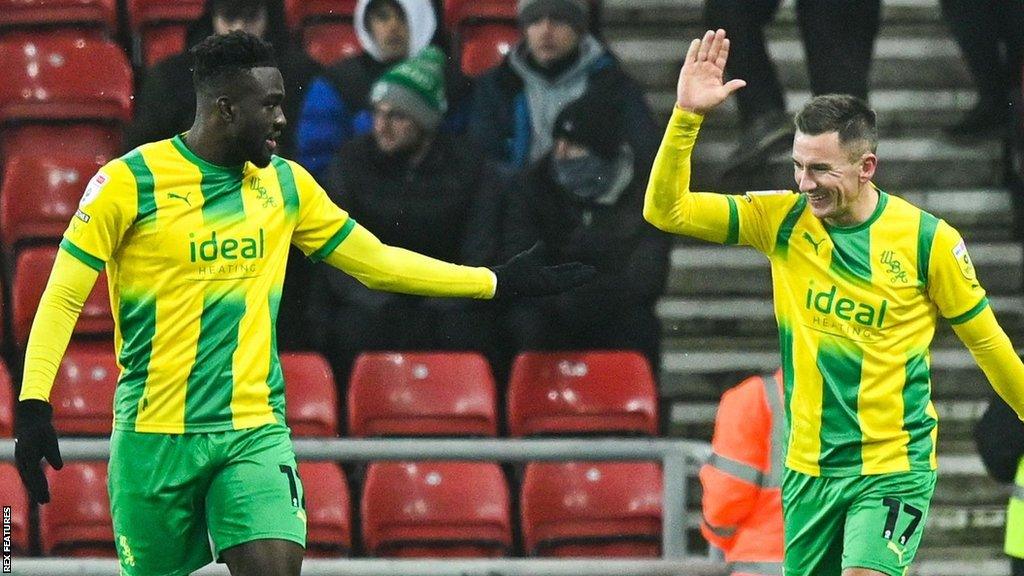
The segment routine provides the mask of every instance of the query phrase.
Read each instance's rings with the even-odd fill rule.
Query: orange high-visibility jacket
[[[781,370],[774,374],[749,378],[724,393],[718,409],[712,443],[713,455],[699,472],[703,490],[703,518],[701,530],[709,542],[722,549],[734,575],[774,576],[782,574],[783,544],[783,524],[781,491],[785,430],[782,384]]]

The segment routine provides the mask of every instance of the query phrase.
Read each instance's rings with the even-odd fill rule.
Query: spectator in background
[[[489,263],[498,251],[500,194],[503,185],[495,170],[454,135],[437,132],[446,108],[444,85],[445,56],[438,48],[430,47],[382,75],[372,89],[370,98],[374,111],[372,132],[347,142],[324,182],[328,195],[362,225],[372,228],[384,244],[397,245],[440,259],[448,259],[474,265]],[[490,352],[493,321],[489,303],[427,298],[372,292],[344,273],[318,268],[308,326],[317,334],[321,349],[331,362],[338,382],[345,382],[354,358],[363,350],[404,349],[451,349]]]
[[[772,153],[788,149],[794,133],[792,121],[787,114],[783,90],[767,50],[764,28],[775,16],[781,0],[706,0],[705,17],[711,29],[726,29],[731,42],[726,73],[731,77],[744,79],[747,84],[736,96],[743,133],[734,152],[730,155],[725,167],[725,174],[754,169],[763,165]],[[850,94],[867,101],[870,63],[880,20],[880,0],[801,0],[796,3],[798,20],[804,44],[812,95],[835,93]]]
[[[732,576],[768,576],[782,574],[783,546],[783,522],[781,484],[784,463],[785,433],[781,369],[772,374],[751,377],[723,393],[717,412],[712,443],[712,455],[699,474],[703,490],[701,532],[710,543],[723,551]]]
[[[186,45],[191,47],[212,34],[223,34],[235,30],[245,31],[268,41],[274,46],[276,59],[284,81],[286,96],[282,107],[287,120],[295,123],[306,89],[322,69],[304,53],[299,45],[291,43],[285,23],[282,0],[207,0],[204,14],[189,28]],[[145,76],[136,103],[136,116],[125,132],[125,146],[128,151],[142,144],[167,138],[188,130],[192,126],[196,110],[196,94],[193,86],[192,55],[187,51],[158,62]],[[292,248],[289,255],[277,326],[278,347],[282,350],[302,349],[308,345],[301,319],[312,264],[298,249]],[[295,131],[286,127],[278,141],[278,154],[292,159],[295,150]]]
[[[189,29],[186,42],[190,48],[211,34],[223,34],[235,30],[240,30],[259,36],[272,44],[285,82],[286,97],[283,108],[287,119],[295,123],[306,90],[313,78],[320,74],[320,67],[303,52],[300,46],[291,42],[285,23],[282,0],[207,0],[204,13]],[[192,81],[192,56],[188,50],[159,62],[145,74],[136,102],[135,118],[125,131],[125,149],[130,150],[142,144],[171,137],[187,130],[192,125],[196,109],[196,98]],[[278,144],[278,154],[291,158],[295,151],[294,130],[285,130]]]
[[[1005,544],[1005,552],[1010,557],[1013,576],[1024,576],[1024,425],[1007,403],[998,396],[993,396],[988,408],[979,421],[975,430],[975,439],[979,453],[987,471],[996,480],[1002,483],[1014,483],[1006,518],[1007,528]]]
[[[299,150],[298,160],[316,177],[321,178],[344,144],[355,137],[370,132],[373,124],[373,113],[370,98],[370,88],[384,72],[402,60],[419,55],[430,43],[437,29],[437,16],[430,0],[359,0],[356,6],[354,26],[364,52],[340,61],[326,69],[324,75],[314,81],[304,102],[298,128]],[[471,94],[470,82],[453,66],[446,66],[446,97],[452,106],[443,126],[444,131],[458,132],[464,130],[467,111],[463,103]]]
[[[953,137],[974,138],[1008,135],[1014,117],[1012,106],[1019,99],[1015,96],[1021,87],[1021,72],[1024,61],[1024,4],[1019,0],[941,0],[943,15],[962,51],[977,88],[979,96],[977,103],[958,123],[948,128],[947,133]]]
[[[593,88],[559,113],[552,130],[553,148],[524,173],[522,188],[509,195],[505,229],[507,253],[515,253],[541,239],[554,258],[576,260],[596,266],[599,275],[588,285],[554,297],[518,302],[508,311],[508,321],[517,349],[633,349],[645,354],[656,374],[659,368],[661,328],[653,307],[665,287],[671,238],[648,224],[642,218],[643,199],[651,163],[638,157],[626,137],[623,99],[630,95]]]
[[[518,20],[525,37],[496,68],[484,74],[478,81],[470,123],[470,134],[487,156],[514,170],[520,170],[548,153],[552,145],[552,127],[561,109],[579,97],[593,84],[602,92],[620,93],[626,140],[638,161],[649,165],[653,160],[660,139],[642,90],[622,69],[611,53],[587,30],[589,9],[587,0],[520,0],[518,4]]]

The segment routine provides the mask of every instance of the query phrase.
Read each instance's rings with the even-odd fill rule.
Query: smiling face
[[[270,164],[271,158],[277,148],[277,142],[287,122],[281,107],[285,96],[282,76],[277,68],[271,67],[252,68],[245,81],[246,86],[240,88],[240,96],[233,104],[235,119],[231,126],[232,134],[237,154],[242,161],[249,161],[259,167],[265,167]]]
[[[794,178],[800,192],[806,196],[813,215],[831,225],[846,227],[857,225],[867,220],[873,212],[879,196],[870,183],[877,165],[877,157],[858,142],[840,143],[838,132],[833,131],[815,135],[810,135],[797,131],[793,145]]]

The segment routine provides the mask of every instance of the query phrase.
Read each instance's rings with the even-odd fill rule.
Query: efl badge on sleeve
[[[955,259],[961,272],[966,279],[972,281],[976,279],[975,269],[969,255],[964,241],[962,240],[953,248],[952,252]]]

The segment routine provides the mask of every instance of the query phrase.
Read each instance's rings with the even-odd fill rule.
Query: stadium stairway
[[[1024,348],[1024,299],[1021,295],[1023,253],[1015,238],[1010,192],[1003,184],[1003,143],[956,144],[942,135],[942,128],[956,121],[974,103],[969,74],[939,15],[938,0],[886,0],[871,73],[871,103],[878,113],[881,136],[877,182],[881,188],[904,197],[950,222],[963,233],[1000,321],[1018,347]],[[668,293],[657,307],[665,329],[662,389],[670,434],[710,439],[716,403],[722,391],[748,375],[773,370],[778,364],[776,333],[770,298],[770,277],[767,261],[753,250],[699,243],[679,238],[673,251]],[[986,405],[990,388],[971,357],[946,324],[940,324],[933,347],[934,402],[940,415],[940,474],[924,541],[911,575],[967,574],[1005,576],[1010,571],[1000,551],[1007,490],[987,478],[973,447],[970,431]],[[678,68],[689,41],[703,31],[700,0],[604,0],[605,37],[627,68],[645,87],[659,123],[664,124],[672,108]],[[786,0],[775,23],[767,31],[769,46],[793,112],[811,97],[792,1]],[[694,189],[724,190],[717,173],[739,134],[735,105],[732,100],[708,117],[694,157]],[[792,171],[788,153],[774,158],[758,189],[792,188]]]

